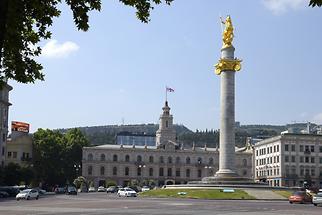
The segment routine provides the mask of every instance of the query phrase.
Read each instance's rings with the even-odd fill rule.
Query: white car
[[[39,194],[37,190],[33,189],[26,189],[22,191],[16,195],[16,200],[19,201],[20,199],[24,199],[28,200],[33,198],[38,200],[39,196]]]
[[[142,188],[142,192],[147,191],[149,191],[151,189],[147,186],[143,186]]]
[[[314,197],[313,195],[312,203],[315,205],[313,206],[318,206],[318,204],[322,204],[322,192],[317,193]]]
[[[121,197],[119,196],[130,197],[136,197],[137,195],[136,191],[135,191],[132,189],[127,187],[125,188],[120,188],[117,193],[118,196]]]
[[[106,191],[105,187],[101,186],[99,186],[97,191],[100,192],[105,192]]]

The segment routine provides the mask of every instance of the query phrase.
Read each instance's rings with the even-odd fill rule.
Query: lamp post
[[[79,170],[81,170],[81,164],[74,164],[73,166],[75,170],[76,174],[76,177],[80,176],[79,175]]]
[[[145,166],[147,165],[141,164],[139,166],[138,164],[138,168],[140,169],[141,183],[142,186],[143,182],[143,176],[144,178],[143,173],[144,173],[143,168],[147,167]]]
[[[209,171],[214,167],[206,165],[204,168],[206,169],[207,173],[207,178],[209,175]],[[207,172],[207,170],[208,170],[208,171]]]

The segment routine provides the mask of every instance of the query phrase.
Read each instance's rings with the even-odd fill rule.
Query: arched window
[[[176,164],[179,164],[180,162],[180,157],[176,157]]]
[[[137,157],[137,162],[142,162],[142,157],[143,156],[139,155]]]
[[[197,162],[198,164],[202,164],[202,158],[200,157],[198,157]]]
[[[105,154],[101,154],[100,160],[103,161],[105,161],[106,157]]]
[[[118,157],[115,153],[113,156],[113,162],[117,162],[118,161]]]
[[[168,163],[171,164],[172,162],[172,157],[168,157]]]
[[[164,159],[162,155],[160,158],[160,163],[164,163]]]
[[[125,167],[125,176],[129,176],[129,167]]]
[[[113,167],[113,175],[117,175],[117,167]]]
[[[214,163],[214,162],[213,158],[209,158],[209,165],[213,165]]]
[[[130,162],[130,157],[131,156],[127,155],[125,157],[125,162]]]
[[[88,166],[88,175],[92,175],[93,167],[92,166]]]
[[[100,168],[100,175],[104,175],[105,173],[105,168],[106,167],[102,166]]]
[[[186,169],[186,177],[189,178],[190,176],[190,169]]]
[[[243,166],[246,167],[247,165],[247,159],[243,159]]]
[[[152,156],[149,157],[149,162],[152,163],[154,162],[154,157]]]
[[[88,160],[91,161],[93,160],[93,154],[89,153],[91,154],[88,154]]]
[[[149,171],[149,176],[153,176],[153,168],[150,168]]]
[[[191,162],[191,161],[190,157],[187,157],[186,160],[186,164],[190,164]]]

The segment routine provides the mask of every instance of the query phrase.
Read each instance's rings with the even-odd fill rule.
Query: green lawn
[[[286,198],[289,198],[287,197],[291,196],[292,192],[291,191],[283,190],[274,190],[272,191]]]
[[[157,189],[155,190],[146,191],[141,193],[140,192],[140,196],[147,197],[166,197],[183,198],[204,199],[255,199],[254,197],[249,195],[245,192],[241,190],[236,190],[236,188],[234,193],[225,193],[218,189]],[[186,192],[186,195],[179,195],[178,192]]]

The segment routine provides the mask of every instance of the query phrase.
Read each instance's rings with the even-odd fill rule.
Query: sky
[[[214,74],[214,66],[218,61],[222,44],[221,28],[219,20],[220,16],[230,15],[235,29],[235,37],[233,43],[235,49],[235,56],[243,60],[241,71],[236,73],[235,103],[236,115],[235,119],[242,124],[268,124],[281,125],[297,122],[310,122],[322,124],[322,100],[321,96],[322,66],[322,30],[321,26],[322,8],[308,8],[308,0],[245,0],[241,1],[229,0],[224,1],[204,0],[176,0],[169,6],[164,4],[155,7],[151,14],[151,21],[147,24],[142,23],[136,18],[134,9],[125,6],[116,0],[102,0],[102,12],[90,12],[90,29],[86,32],[78,31],[73,22],[72,15],[66,5],[61,5],[62,15],[54,21],[52,28],[52,39],[40,43],[44,53],[37,59],[44,67],[45,81],[38,81],[34,84],[22,84],[10,81],[13,89],[10,93],[10,101],[9,120],[30,123],[32,133],[39,128],[66,128],[88,126],[152,123],[158,123],[165,99],[165,86],[172,87],[176,91],[168,94],[169,105],[176,124],[182,124],[193,130],[218,129],[220,112],[220,77]]]

